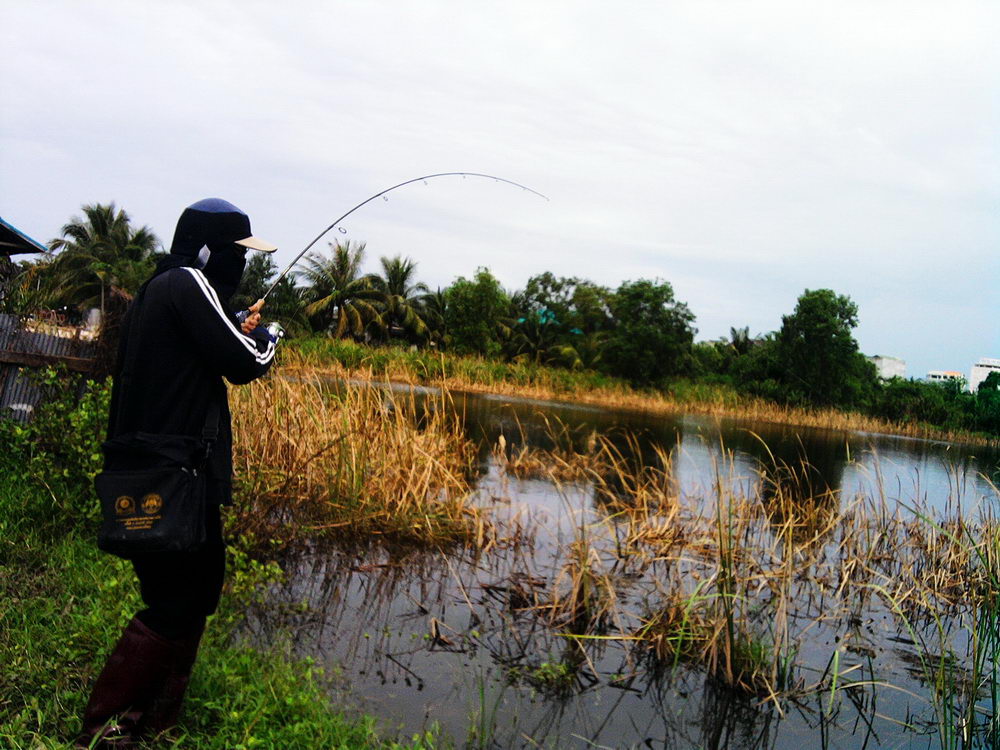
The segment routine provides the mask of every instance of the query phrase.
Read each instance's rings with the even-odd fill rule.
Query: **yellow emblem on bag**
[[[152,515],[158,512],[162,508],[163,502],[162,497],[155,493],[150,493],[143,498],[142,505],[143,512],[148,515]]]
[[[119,515],[126,515],[134,512],[134,499],[130,496],[124,495],[119,497],[116,499],[115,506],[116,510]]]

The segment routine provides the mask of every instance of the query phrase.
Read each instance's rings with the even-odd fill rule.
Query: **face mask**
[[[210,257],[202,270],[223,302],[227,302],[235,293],[238,287],[246,265],[246,248],[232,243],[221,246],[209,246]]]

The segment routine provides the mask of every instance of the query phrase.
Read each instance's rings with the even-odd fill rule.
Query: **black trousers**
[[[207,617],[215,612],[218,605],[225,572],[225,546],[222,535],[219,505],[210,502],[206,515],[207,544],[195,552],[176,552],[139,555],[133,558],[132,562],[140,584],[140,591],[145,607],[136,616],[148,627],[165,638],[175,640],[186,638],[201,632]]]

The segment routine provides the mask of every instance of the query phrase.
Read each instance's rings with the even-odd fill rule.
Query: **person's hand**
[[[242,323],[241,328],[244,334],[248,334],[252,331],[259,325],[261,318],[260,311],[264,304],[264,300],[262,298],[248,308],[250,314]]]

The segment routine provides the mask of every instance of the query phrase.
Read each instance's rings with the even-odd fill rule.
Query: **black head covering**
[[[179,218],[170,250],[170,254],[161,260],[157,268],[157,273],[180,266],[189,266],[201,269],[224,303],[234,294],[240,282],[245,266],[246,247],[235,244],[239,241],[252,236],[249,218],[243,211],[227,201],[217,198],[209,198],[197,202],[186,208]]]

